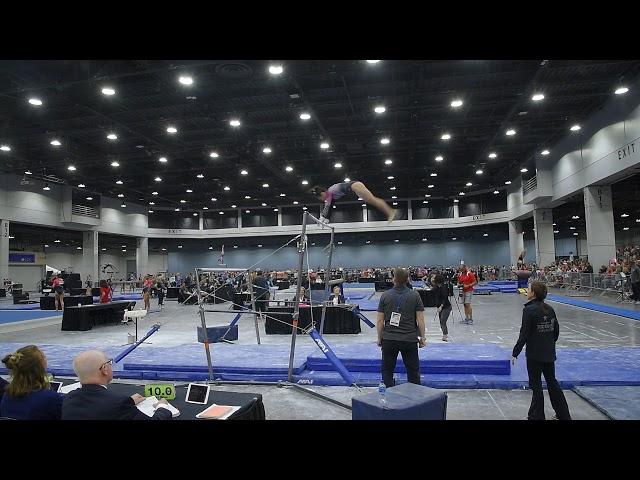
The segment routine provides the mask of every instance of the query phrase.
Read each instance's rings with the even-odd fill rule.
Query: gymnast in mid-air
[[[335,184],[328,188],[318,186],[314,186],[309,192],[325,203],[320,219],[324,223],[328,223],[329,221],[333,206],[336,201],[349,193],[353,192],[366,203],[375,207],[386,215],[388,223],[393,221],[397,212],[392,208],[383,200],[373,195],[361,181],[349,181]]]

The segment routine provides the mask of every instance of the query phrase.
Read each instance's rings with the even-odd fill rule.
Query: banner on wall
[[[28,264],[36,264],[36,257],[35,253],[9,253],[9,263]]]

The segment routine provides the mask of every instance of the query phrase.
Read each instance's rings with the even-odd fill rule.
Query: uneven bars
[[[323,227],[326,227],[332,229],[330,230],[334,230],[336,228],[321,221],[315,217],[311,214],[307,212],[305,212],[307,216],[311,218],[315,223]]]

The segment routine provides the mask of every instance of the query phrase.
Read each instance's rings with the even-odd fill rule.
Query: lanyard
[[[408,289],[407,289],[400,294],[399,294],[396,300],[396,304],[397,304],[396,308],[396,312],[400,312],[401,314],[401,310],[408,295]]]

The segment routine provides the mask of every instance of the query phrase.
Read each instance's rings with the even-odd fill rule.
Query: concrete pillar
[[[99,280],[99,275],[98,242],[98,231],[87,231],[82,233],[83,239],[82,259],[80,272],[82,281],[84,287],[87,275],[91,275],[91,281],[95,282]]]
[[[616,255],[614,221],[610,186],[590,186],[583,189],[584,199],[586,226],[588,260],[596,272],[603,265],[608,265],[610,259]]]
[[[282,207],[278,207],[277,218],[277,224],[278,226],[282,226],[283,225],[282,214]]]
[[[368,212],[366,204],[363,205],[366,205],[362,207],[362,216],[363,214],[362,221],[364,222],[368,222]]]
[[[516,265],[518,257],[524,249],[523,226],[522,221],[509,221],[509,237],[510,259],[510,265]]]
[[[237,209],[237,228],[243,228],[242,219],[242,211],[241,209]]]
[[[137,244],[136,251],[136,274],[139,278],[139,276],[144,276],[149,273],[148,270],[148,237],[138,237],[136,244]]]
[[[204,215],[205,214],[201,213],[199,215],[199,230],[203,230],[204,228]]]
[[[544,209],[534,209],[534,225],[535,237],[536,259],[537,265],[542,267],[550,265],[555,262],[555,244],[552,209],[548,208]]]
[[[457,202],[453,204],[453,218],[459,218],[459,202],[458,204]]]
[[[9,230],[10,222],[7,220],[0,220],[0,287],[4,286],[2,282],[4,278],[9,278],[9,238],[10,234]]]

